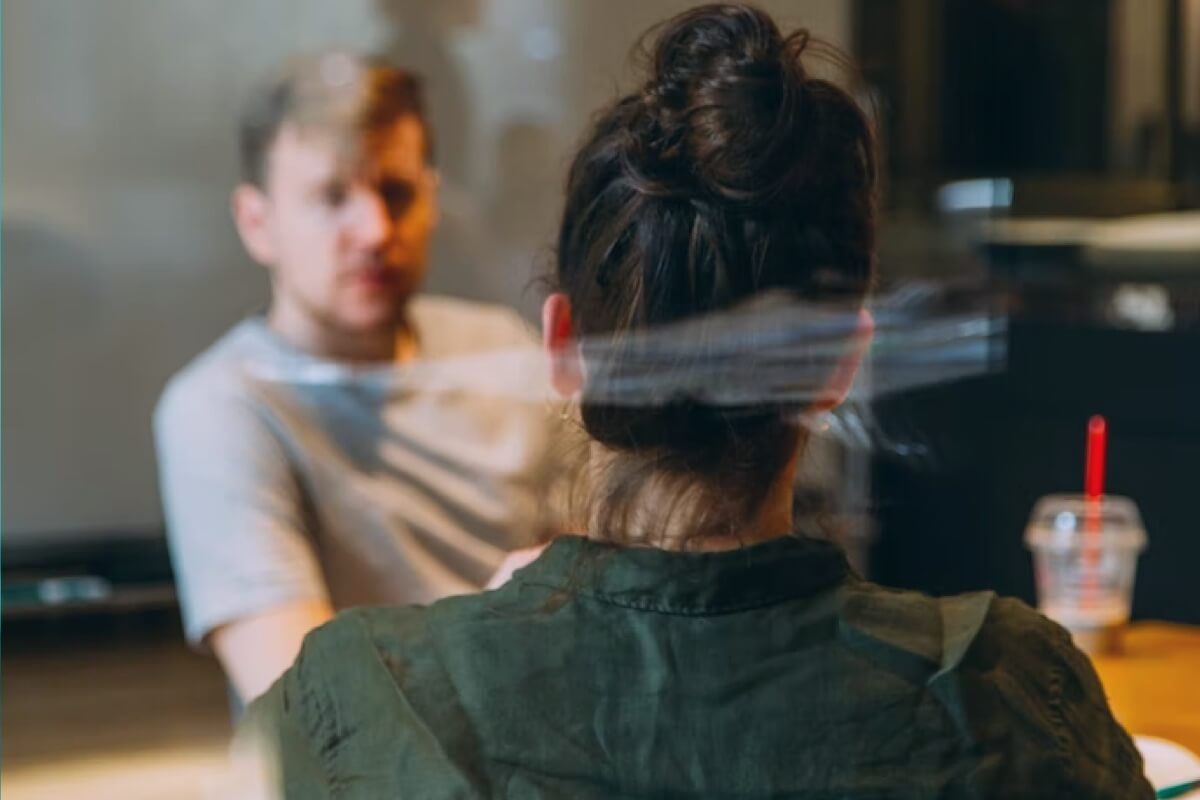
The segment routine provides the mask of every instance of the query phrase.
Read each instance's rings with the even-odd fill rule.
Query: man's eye
[[[413,202],[416,192],[414,185],[407,182],[395,182],[393,183],[386,183],[380,186],[380,193],[388,208],[394,213],[403,211]]]
[[[349,193],[347,186],[336,184],[325,188],[322,193],[322,199],[329,207],[339,207],[345,203]]]

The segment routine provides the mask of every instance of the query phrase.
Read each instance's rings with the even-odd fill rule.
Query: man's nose
[[[388,204],[379,192],[371,189],[360,189],[354,193],[352,212],[352,229],[356,243],[364,247],[374,247],[383,244],[392,236],[395,224]]]

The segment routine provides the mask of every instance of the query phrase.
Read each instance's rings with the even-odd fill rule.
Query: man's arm
[[[216,654],[242,702],[247,703],[264,693],[294,661],[306,634],[333,617],[333,610],[326,601],[298,601],[249,616],[218,627],[211,632],[207,641]]]
[[[257,401],[228,381],[214,385],[193,382],[169,388],[156,414],[155,428],[167,529],[187,636],[192,643],[212,646],[241,698],[248,700],[262,693],[292,662],[306,633],[332,616],[331,604],[309,528],[306,503],[284,446]]]

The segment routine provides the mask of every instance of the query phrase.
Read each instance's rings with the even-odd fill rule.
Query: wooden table
[[[1156,736],[1175,741],[1200,755],[1200,628],[1162,623],[1136,623],[1125,632],[1123,652],[1116,655],[1097,655],[1092,658],[1116,717],[1130,733]]]
[[[149,614],[105,615],[4,621],[0,721],[3,732],[3,800],[57,800],[61,798],[120,798],[124,800],[209,800],[230,795],[221,791],[231,729],[224,677],[216,660],[193,653],[184,642],[175,610]]]

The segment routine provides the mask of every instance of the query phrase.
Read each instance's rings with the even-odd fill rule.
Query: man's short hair
[[[239,130],[242,179],[261,188],[266,184],[269,150],[285,125],[294,125],[301,129],[331,135],[338,143],[357,148],[370,134],[386,129],[405,116],[412,115],[422,123],[427,161],[432,161],[433,151],[432,138],[425,111],[422,82],[417,76],[374,57],[361,56],[347,51],[336,50],[293,58],[263,83],[251,94],[241,116]]]

